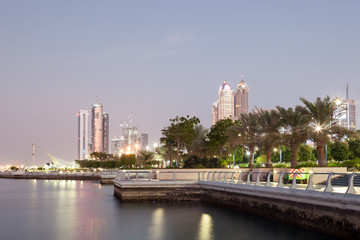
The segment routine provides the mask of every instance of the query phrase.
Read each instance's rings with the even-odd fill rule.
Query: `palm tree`
[[[280,128],[280,118],[278,112],[274,110],[266,111],[268,110],[257,109],[258,114],[256,115],[257,117],[258,123],[260,126],[260,144],[264,147],[266,154],[267,159],[266,162],[266,167],[272,167],[271,156],[274,147],[279,143],[280,137],[279,126]]]
[[[195,136],[193,140],[191,145],[186,146],[187,151],[189,155],[201,157],[203,157],[205,156],[207,151],[206,134],[208,133],[208,129],[206,129],[203,125],[199,124],[200,125],[196,125],[194,129],[195,131]]]
[[[285,130],[282,136],[283,143],[289,147],[291,152],[291,168],[295,168],[298,164],[297,152],[300,146],[300,144],[304,143],[307,139],[309,135],[307,130],[309,121],[307,117],[301,112],[301,106],[297,106],[295,109],[291,108],[286,109],[277,105],[277,109],[279,113],[280,119],[280,124]]]
[[[250,113],[248,114],[241,114],[240,117],[240,123],[241,121],[240,128],[240,133],[244,143],[248,148],[249,154],[250,152],[249,159],[249,163],[248,167],[253,168],[254,166],[253,157],[255,149],[259,141],[259,126],[256,114]]]
[[[306,115],[309,120],[310,131],[309,131],[311,139],[315,142],[317,148],[319,165],[320,167],[326,166],[325,146],[330,140],[330,136],[336,134],[340,137],[347,131],[340,126],[336,126],[337,123],[334,119],[334,112],[336,105],[334,101],[331,101],[329,95],[323,99],[318,97],[314,103],[310,102],[303,98],[299,99],[304,103],[305,106],[301,108],[301,112]]]
[[[151,163],[152,160],[154,156],[154,152],[149,151],[145,150],[139,150],[137,153],[137,158],[138,162],[137,164],[142,166],[146,166],[144,165]]]

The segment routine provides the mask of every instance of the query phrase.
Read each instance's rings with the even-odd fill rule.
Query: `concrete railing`
[[[280,176],[278,181],[272,181],[274,175],[273,171],[267,172],[260,172],[250,171],[246,172],[236,171],[150,171],[123,171],[119,172],[116,178],[121,181],[190,181],[208,182],[243,185],[253,185],[257,186],[296,189],[301,189],[307,191],[316,191],[333,192],[349,194],[358,194],[354,186],[354,180],[355,176],[360,176],[360,173],[336,173],[332,172],[328,173],[317,173],[279,172]],[[337,187],[331,185],[332,178],[337,175],[344,175],[348,176],[348,182],[347,186]],[[322,175],[326,176],[326,185],[313,184],[313,178],[318,175]],[[298,174],[309,175],[307,184],[298,184],[296,179]],[[284,183],[285,176],[289,176],[291,173],[293,176],[289,184]]]

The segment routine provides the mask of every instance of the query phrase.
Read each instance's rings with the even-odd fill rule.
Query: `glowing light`
[[[318,124],[315,128],[315,131],[318,132],[322,130],[321,126],[319,125]]]
[[[205,240],[214,239],[213,232],[213,221],[211,216],[207,214],[203,214],[202,213],[201,218],[199,225],[198,239],[203,240]]]
[[[146,150],[149,150],[150,147],[148,146],[146,146]]]
[[[335,104],[338,106],[342,104],[342,102],[340,98],[336,98],[335,100]]]
[[[250,156],[248,155],[250,155],[250,151],[246,151],[246,155]]]
[[[273,150],[274,152],[278,152],[276,151],[279,149],[275,148]]]

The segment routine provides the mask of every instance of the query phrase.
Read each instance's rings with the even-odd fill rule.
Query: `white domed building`
[[[219,88],[218,98],[213,105],[212,110],[212,123],[213,125],[218,121],[223,119],[230,118],[234,120],[239,118],[241,114],[249,112],[249,104],[248,100],[249,92],[249,87],[245,82],[242,75],[242,81],[237,85],[236,94],[232,89],[228,81],[226,79]]]
[[[228,81],[226,79],[221,86],[220,85],[218,96],[218,100],[214,103],[212,111],[213,120],[212,123],[215,124],[218,120],[235,117],[234,116],[234,93]]]

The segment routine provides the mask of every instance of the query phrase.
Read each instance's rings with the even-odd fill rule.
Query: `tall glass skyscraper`
[[[100,104],[94,104],[92,108],[92,132],[91,130],[92,138],[92,152],[103,152],[103,106]]]
[[[78,160],[82,160],[90,158],[89,157],[89,142],[88,129],[89,115],[88,110],[80,110],[78,114]]]
[[[230,85],[226,79],[221,86],[220,86],[218,94],[218,100],[214,103],[212,111],[213,119],[213,124],[217,122],[219,120],[234,117],[234,93]]]
[[[103,113],[103,152],[107,153],[111,153],[109,151],[109,114],[107,113]]]
[[[241,81],[238,85],[236,90],[234,102],[235,111],[234,114],[235,117],[240,117],[241,114],[245,114],[249,113],[249,104],[248,100],[249,94],[249,88],[247,84],[245,82],[242,75],[242,79]]]

